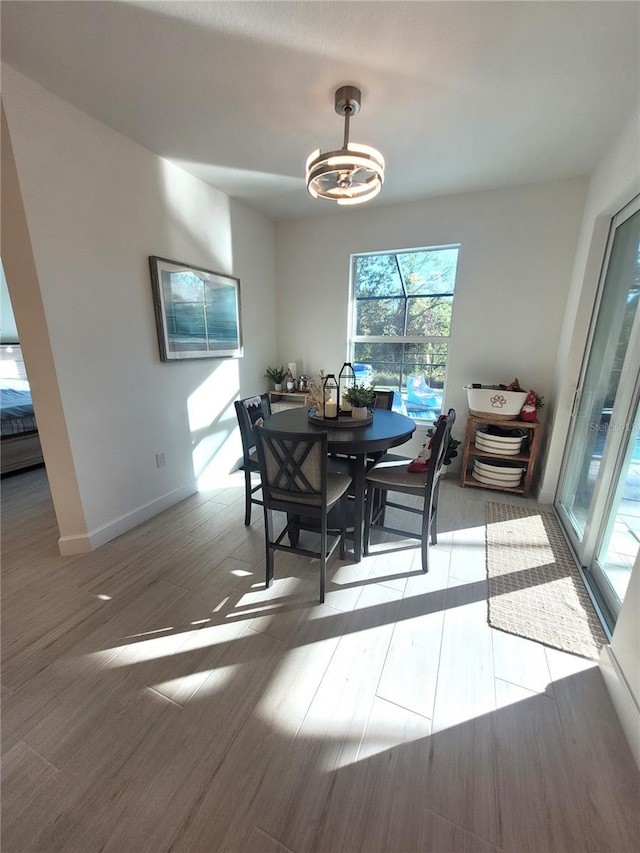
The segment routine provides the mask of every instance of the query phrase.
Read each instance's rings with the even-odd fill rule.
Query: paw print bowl
[[[474,387],[468,385],[463,387],[467,394],[468,403],[470,414],[478,416],[486,416],[492,419],[517,419],[527,397],[527,392],[509,391],[498,389],[493,386]]]

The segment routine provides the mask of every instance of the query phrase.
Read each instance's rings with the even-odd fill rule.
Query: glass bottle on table
[[[323,387],[322,417],[327,420],[338,420],[338,383],[334,374],[328,374],[324,382]]]

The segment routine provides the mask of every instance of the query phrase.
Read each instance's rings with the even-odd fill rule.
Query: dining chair
[[[271,413],[270,397],[266,393],[234,401],[240,431],[243,453],[243,465],[245,484],[245,526],[249,526],[251,522],[251,512],[252,504],[262,505],[262,500],[252,496],[261,489],[261,483],[252,486],[251,474],[259,471],[259,465],[255,445],[255,437],[254,430],[255,426],[261,424]]]
[[[320,560],[320,603],[324,603],[326,586],[326,563],[338,544],[340,548],[340,558],[344,560],[347,517],[347,496],[352,478],[345,474],[328,472],[328,433],[320,432],[313,434],[272,430],[259,425],[254,430],[263,491],[266,565],[266,587],[273,582],[275,550],[299,554]],[[301,515],[314,519],[320,535],[320,547],[316,550],[299,547],[297,535],[293,536],[290,529],[292,519]],[[274,535],[273,511],[285,513],[288,520],[279,535]],[[338,527],[329,527],[328,513],[336,504],[340,509]],[[289,544],[284,543],[285,534],[289,537]]]
[[[449,409],[448,415],[440,415],[430,445],[431,453],[425,472],[411,472],[407,469],[412,461],[408,458],[383,459],[368,472],[365,512],[364,555],[369,555],[371,533],[373,529],[397,535],[421,540],[422,570],[428,573],[428,544],[437,545],[437,518],[439,485],[452,427],[456,416],[455,409]],[[422,519],[420,533],[413,532],[385,525],[385,513],[389,507],[421,515]],[[387,496],[390,491],[421,498],[420,507],[390,501]]]
[[[392,409],[394,398],[394,391],[392,390],[374,389],[375,394],[374,405],[374,409],[383,409],[391,411]],[[369,454],[368,459],[374,463],[379,462],[383,457],[388,458],[389,454],[380,452]],[[398,458],[396,455],[392,458]]]
[[[394,394],[393,390],[381,390],[373,389],[375,394],[373,406],[374,409],[384,409],[391,411],[392,409]],[[382,454],[381,452],[376,454],[370,454],[368,458],[373,461],[378,461]],[[332,458],[342,459],[350,457],[344,454],[332,454]]]
[[[385,409],[391,411],[393,406],[394,394],[394,390],[380,390],[374,389],[375,396],[374,403],[374,408]]]

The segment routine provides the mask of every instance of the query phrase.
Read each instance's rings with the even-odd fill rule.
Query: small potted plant
[[[287,375],[287,371],[284,366],[276,367],[269,366],[266,370],[265,377],[271,380],[274,384],[274,391],[283,391],[283,383]]]
[[[365,419],[367,416],[367,407],[373,405],[375,398],[375,393],[373,389],[369,388],[363,385],[356,385],[346,390],[344,397],[351,406],[352,410],[351,415],[353,419]]]

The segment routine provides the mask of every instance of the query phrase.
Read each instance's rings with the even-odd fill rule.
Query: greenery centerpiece
[[[353,386],[345,391],[344,398],[352,406],[352,417],[355,419],[362,419],[366,417],[368,406],[372,406],[375,400],[375,394],[374,390],[362,384]]]
[[[276,391],[282,390],[282,385],[287,375],[287,371],[284,366],[276,367],[268,366],[264,377],[269,379],[273,382]]]

